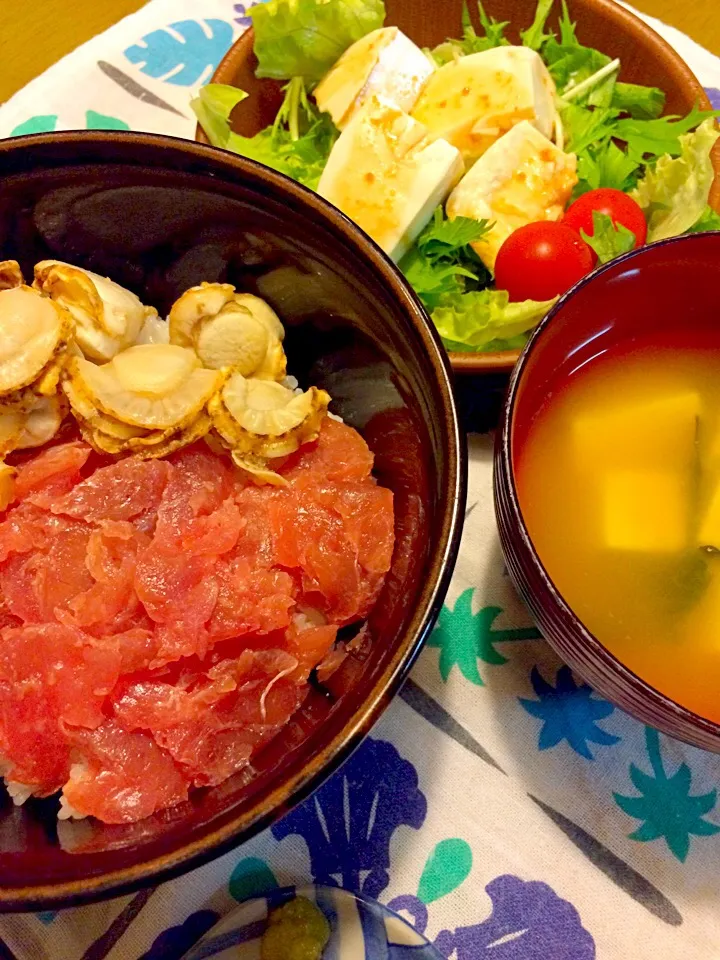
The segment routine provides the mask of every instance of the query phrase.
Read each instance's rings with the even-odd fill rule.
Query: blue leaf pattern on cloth
[[[583,926],[579,913],[571,903],[562,899],[545,883],[538,881],[524,881],[516,876],[507,874],[495,878],[485,888],[493,903],[492,914],[480,924],[456,928],[454,932],[442,930],[435,942],[436,948],[448,958],[454,955],[460,960],[480,960],[486,956],[489,960],[594,960],[596,952],[593,938]]]
[[[90,130],[130,130],[130,126],[122,119],[112,116],[99,113],[93,110],[86,110],[86,127]]]
[[[259,3],[267,2],[267,0],[250,0],[246,3],[236,3],[234,6],[234,10],[237,15],[234,19],[238,23],[246,27],[250,26],[252,21],[248,13],[251,8]]]
[[[555,687],[548,683],[535,665],[531,672],[531,683],[540,700],[518,698],[521,705],[529,714],[543,721],[538,740],[538,750],[545,750],[555,746],[565,740],[576,753],[589,760],[595,759],[588,746],[588,742],[606,746],[618,743],[620,738],[607,732],[597,725],[597,721],[607,718],[614,710],[613,705],[593,695],[593,689],[585,683],[576,684],[569,667],[564,666],[559,669]]]
[[[419,829],[425,819],[427,808],[426,798],[418,788],[417,773],[413,765],[402,757],[391,743],[368,737],[338,772],[307,800],[272,828],[273,835],[279,840],[296,833],[305,839],[310,854],[313,879],[316,883],[341,886],[377,898],[388,884],[389,852],[392,835],[403,824]]]
[[[182,924],[170,927],[164,931],[156,938],[148,951],[139,958],[139,960],[180,960],[187,951],[217,923],[220,917],[214,910],[200,910],[190,915]]]
[[[45,132],[51,132],[55,130],[58,117],[57,115],[36,115],[29,118],[25,121],[19,124],[11,130],[10,136],[17,136]]]
[[[147,75],[178,86],[190,86],[202,81],[207,82],[234,39],[231,23],[216,18],[203,21],[186,20],[174,23],[164,29],[154,31],[146,35],[138,43],[124,50],[126,58]]]
[[[713,109],[720,109],[720,89],[714,88],[704,88]]]

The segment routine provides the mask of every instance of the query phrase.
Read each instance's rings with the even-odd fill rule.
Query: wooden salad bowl
[[[611,0],[569,0],[570,13],[577,26],[577,40],[622,61],[620,77],[623,81],[659,87],[666,93],[665,113],[685,115],[697,104],[701,109],[711,109],[711,105],[699,81],[678,53],[657,33],[632,13]],[[256,59],[253,52],[254,33],[250,28],[235,42],[218,67],[211,81],[241,88],[250,95],[233,111],[233,129],[242,135],[252,136],[273,121],[282,98],[280,84],[275,81],[255,78]],[[462,0],[386,0],[386,25],[396,25],[421,47],[433,47],[448,38],[461,36]],[[452,369],[459,374],[507,373],[514,369],[520,350],[490,353],[450,352]],[[497,20],[511,22],[508,35],[512,42],[519,42],[519,30],[529,25],[535,7],[529,0],[485,0],[484,6],[488,14]],[[720,209],[720,181],[717,177],[709,200],[714,208]],[[720,173],[720,142],[712,154],[716,173]],[[551,28],[561,5],[557,0],[549,21]],[[209,142],[198,125],[195,139],[204,143]],[[470,1],[471,14],[479,31],[475,5]]]

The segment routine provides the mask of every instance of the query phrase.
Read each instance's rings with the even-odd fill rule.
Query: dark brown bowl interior
[[[495,507],[502,547],[509,573],[543,633],[564,660],[604,696],[647,724],[699,747],[720,753],[720,726],[675,703],[622,664],[584,626],[563,599],[538,556],[525,525],[515,483],[513,463],[541,406],[570,374],[599,353],[639,336],[672,337],[677,344],[687,343],[683,330],[692,330],[692,345],[717,344],[717,291],[720,286],[720,232],[675,238],[648,246],[611,263],[575,287],[550,312],[532,336],[513,372],[496,442],[494,466]]]
[[[621,77],[623,81],[660,87],[666,94],[666,113],[685,115],[696,103],[703,109],[710,109],[711,105],[701,85],[688,66],[666,41],[642,21],[612,0],[568,0],[570,14],[577,24],[578,41],[621,59]],[[217,68],[212,81],[238,87],[250,94],[233,112],[233,127],[239,133],[250,137],[273,121],[282,98],[280,85],[272,80],[258,80],[254,74],[257,62],[253,52],[253,32],[249,30],[236,42]],[[420,46],[433,47],[448,38],[461,36],[461,0],[386,0],[386,24],[398,26]],[[458,374],[475,374],[509,372],[517,361],[519,350],[492,353],[450,352],[451,367]],[[487,13],[499,21],[509,21],[512,26],[507,34],[513,42],[519,42],[519,30],[530,24],[536,4],[527,0],[485,0],[483,5]],[[716,179],[710,199],[715,209],[720,209],[720,179]],[[476,28],[480,30],[475,3],[467,3]],[[713,155],[715,169],[720,172],[720,147],[718,143]],[[556,0],[549,24],[553,27],[560,8],[560,0]],[[202,129],[197,127],[196,140],[208,143]]]
[[[261,166],[192,142],[145,135],[106,133],[65,133],[0,141],[0,258],[18,258],[28,277],[35,261],[48,257],[66,260],[114,278],[163,312],[182,290],[201,281],[226,281],[266,297],[286,323],[290,370],[303,381],[327,386],[335,399],[335,411],[361,430],[376,454],[376,476],[395,493],[397,542],[391,572],[369,622],[370,649],[347,661],[324,695],[315,691],[287,728],[256,758],[254,779],[239,775],[215,788],[196,792],[188,803],[134,825],[118,828],[88,821],[56,825],[57,801],[34,801],[15,809],[5,794],[0,802],[0,911],[76,903],[119,892],[185,870],[251,836],[297,802],[347,755],[377,718],[409,669],[442,603],[457,552],[463,514],[466,467],[446,361],[436,335],[392,264],[358,230],[322,199]]]

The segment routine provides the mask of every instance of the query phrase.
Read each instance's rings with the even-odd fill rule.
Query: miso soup
[[[633,343],[621,352],[607,352],[566,379],[539,411],[515,459],[515,473],[522,514],[543,565],[569,606],[603,645],[643,679],[684,706],[720,723],[720,354],[715,350]]]

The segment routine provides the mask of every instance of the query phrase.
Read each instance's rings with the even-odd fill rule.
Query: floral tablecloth
[[[102,904],[64,912],[0,917],[0,956],[58,960],[155,960],[177,958],[238,901],[277,885],[314,880],[359,889],[401,911],[433,940],[443,955],[461,960],[718,960],[720,956],[720,758],[684,746],[631,719],[597,695],[557,659],[532,626],[504,571],[491,506],[491,438],[470,435],[469,498],[462,548],[445,610],[407,685],[375,729],[346,765],[301,806],[247,845],[175,881]],[[155,0],[64,59],[0,107],[0,135],[77,128],[132,129],[192,137],[195,124],[187,103],[247,23],[245,4],[225,0]],[[675,30],[651,21],[689,61],[719,107],[720,61]]]

